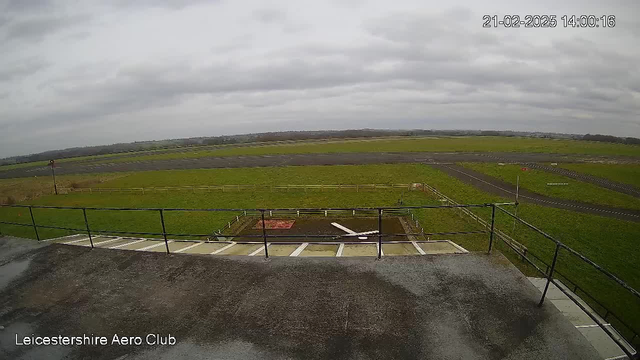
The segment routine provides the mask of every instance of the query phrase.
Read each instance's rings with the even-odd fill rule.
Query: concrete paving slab
[[[235,245],[217,254],[218,255],[248,255],[263,246],[262,244],[235,244]]]
[[[155,244],[161,243],[157,240],[144,240],[146,241],[132,243],[132,244],[118,248],[121,250],[136,250],[144,248]],[[131,240],[132,242],[136,240]]]
[[[268,248],[268,252],[269,256],[289,256],[300,246],[297,244],[293,245],[289,244],[271,244]],[[264,249],[262,249],[253,256],[264,256]]]
[[[345,244],[342,255],[344,257],[373,256],[377,256],[377,246],[374,244]]]
[[[170,252],[174,252],[192,245],[194,244],[194,242],[178,241],[173,241],[173,242],[168,243]],[[166,246],[162,246],[154,248],[148,250],[148,251],[157,252],[165,252],[166,254]]]
[[[128,243],[136,240],[137,239],[127,238],[122,238],[118,239],[103,237],[96,237],[98,238],[94,238],[94,246],[102,248],[108,248]]]
[[[206,242],[194,248],[188,249],[182,252],[182,254],[211,254],[211,253],[220,249],[230,244],[228,243],[210,242]]]
[[[448,242],[423,242],[417,243],[420,248],[427,254],[445,254],[460,253],[464,253],[452,244]]]
[[[577,328],[580,332],[594,347],[603,358],[606,359],[625,355],[622,350],[606,333],[606,332],[599,327],[589,327],[587,328]]]
[[[339,245],[327,244],[329,245],[319,244],[310,244],[298,255],[301,257],[335,257],[338,250]]]
[[[549,286],[546,297],[548,299],[569,299],[565,294],[552,283]],[[542,293],[547,282],[547,279],[543,278],[528,278]]]
[[[596,324],[594,320],[589,317],[582,309],[571,300],[568,298],[563,299],[549,299],[569,320],[572,324],[576,326],[591,325]]]
[[[401,243],[399,244],[382,244],[382,250],[385,256],[393,256],[414,255],[420,255],[414,245],[410,243]]]

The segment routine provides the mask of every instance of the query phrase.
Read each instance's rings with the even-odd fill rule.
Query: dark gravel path
[[[467,162],[494,162],[498,161],[513,162],[581,162],[595,160],[610,160],[631,161],[627,157],[601,157],[580,155],[509,153],[437,153],[409,152],[407,153],[339,153],[243,156],[221,157],[211,157],[192,159],[181,159],[104,163],[61,163],[56,170],[56,174],[73,174],[115,172],[157,170],[212,168],[268,167],[279,166],[330,165],[345,165],[395,163],[444,163]],[[50,169],[46,167],[34,167],[0,171],[0,178],[10,178],[34,176],[50,176]]]
[[[519,193],[519,201],[579,212],[598,215],[631,221],[640,222],[640,211],[592,204],[551,197],[539,194],[520,188]],[[474,186],[481,190],[511,199],[515,200],[516,186],[485,174],[456,165],[450,165],[440,164],[432,166],[466,183]]]

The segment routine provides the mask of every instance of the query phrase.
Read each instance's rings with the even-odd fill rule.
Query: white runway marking
[[[294,252],[290,254],[291,257],[295,257],[299,256],[302,251],[310,244],[308,243],[304,243],[300,245]]]
[[[215,255],[235,245],[237,243],[233,242],[229,244],[228,245],[210,253],[210,255]]]
[[[89,240],[89,238],[87,237],[85,238],[84,238],[76,240],[65,242],[63,243],[66,244],[68,244],[66,245],[77,243],[82,241]]]
[[[108,248],[111,249],[117,249],[123,247],[127,247],[125,246],[131,245],[142,242],[146,241],[146,239],[140,239],[142,240],[137,240],[130,242],[114,246]]]
[[[264,244],[263,246],[259,248],[253,252],[248,255],[249,256],[253,256],[257,255],[257,254],[265,249]],[[266,247],[268,248],[271,244],[272,243],[268,243]]]
[[[341,257],[344,249],[344,245],[346,244],[342,243],[339,246],[338,250],[336,254],[336,257]]]
[[[180,253],[198,246],[203,244],[203,242],[199,242],[194,244],[178,250],[174,251],[174,253]]]
[[[426,254],[424,250],[414,241],[412,241],[412,243],[413,245],[420,254],[420,255],[424,255]]]
[[[155,248],[166,244],[164,241],[159,241],[159,243],[148,246],[140,249],[136,249],[136,251],[144,251]],[[166,243],[170,243],[174,242],[172,240],[168,240]]]
[[[103,244],[114,242],[118,240],[122,239],[122,237],[116,237],[116,238],[103,241],[98,242],[94,242],[94,246],[97,246]]]

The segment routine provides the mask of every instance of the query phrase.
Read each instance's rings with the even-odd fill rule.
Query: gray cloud
[[[6,25],[5,40],[22,41],[40,41],[45,37],[65,29],[76,27],[89,22],[92,16],[88,15],[60,16],[58,15],[39,15],[41,16],[30,17],[10,22]]]
[[[234,3],[207,4],[196,1],[188,3],[203,5],[192,11],[173,1],[156,4],[124,21],[118,10],[100,20],[105,24],[105,33],[85,31],[89,24],[82,22],[81,12],[64,16],[76,16],[74,30],[83,37],[66,36],[70,53],[43,53],[43,61],[4,67],[0,79],[20,85],[20,93],[0,83],[0,106],[7,100],[4,119],[0,119],[0,152],[11,152],[18,143],[34,144],[46,134],[48,142],[37,142],[40,150],[58,146],[54,139],[65,139],[65,146],[181,136],[294,129],[377,127],[466,128],[495,128],[640,136],[640,72],[636,65],[640,56],[625,28],[614,36],[585,29],[481,29],[481,15],[475,10],[458,7],[425,11],[415,2],[416,10],[387,10],[357,18],[356,13],[374,8],[355,5],[306,12],[279,6],[242,8]],[[23,39],[32,39],[65,28],[58,21],[44,22],[36,27],[24,26]],[[37,94],[37,107],[18,101],[27,94]],[[297,22],[305,29],[304,33],[289,31]],[[248,14],[254,23],[236,23]],[[284,32],[276,37],[273,28]],[[85,48],[90,41],[96,41],[93,47]],[[110,19],[117,19],[115,25],[109,26]],[[57,63],[52,71],[45,66]],[[148,5],[137,3],[141,11]]]

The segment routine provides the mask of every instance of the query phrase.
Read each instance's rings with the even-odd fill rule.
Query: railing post
[[[170,249],[169,251],[167,236],[164,219],[163,213],[163,209],[161,209],[159,210],[162,226],[163,236],[164,238],[166,249],[167,254],[170,254]]]
[[[37,240],[39,241],[40,239],[37,228],[36,224],[32,210],[32,208],[33,207],[29,206],[29,209],[32,222],[33,227]]]
[[[379,208],[378,211],[378,259],[381,259],[382,253],[382,209]]]
[[[92,250],[94,248],[94,244],[93,244],[91,232],[89,227],[88,220],[86,212],[86,208],[82,208],[83,212],[84,220],[86,228],[89,238]]]
[[[560,247],[560,243],[556,243],[556,247],[554,256],[548,276],[546,285],[545,286],[541,299],[538,305],[538,306],[542,306],[543,303],[551,281],[552,281],[553,275],[559,252]]]
[[[264,210],[261,210],[261,214],[262,230],[264,245],[265,258],[268,258],[268,248],[266,231],[265,220]]]
[[[490,235],[488,253],[490,254],[492,250],[492,246],[494,237],[495,225],[495,213],[496,205],[494,204],[492,204],[492,208],[491,225]]]

